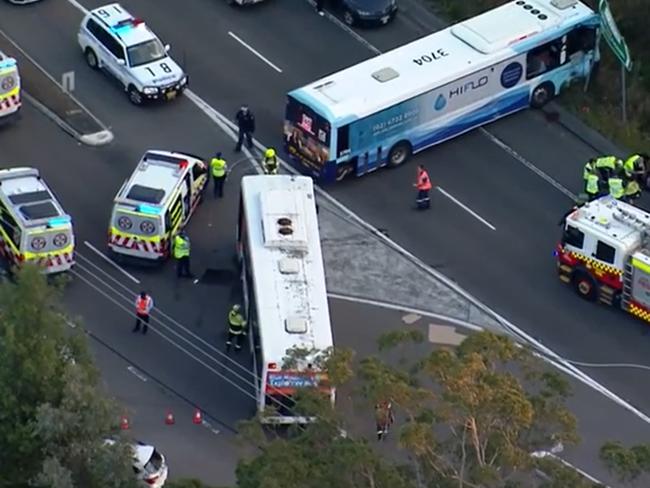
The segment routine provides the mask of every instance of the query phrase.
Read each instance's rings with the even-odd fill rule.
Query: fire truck
[[[556,249],[557,265],[560,280],[572,286],[579,296],[587,300],[619,308],[650,323],[650,214],[634,206],[606,196],[574,209],[564,220],[562,238]]]

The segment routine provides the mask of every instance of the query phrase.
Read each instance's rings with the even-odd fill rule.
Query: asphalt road
[[[552,250],[559,236],[558,221],[571,203],[567,197],[520,163],[478,130],[418,155],[410,165],[389,172],[384,171],[332,187],[329,192],[376,226],[387,230],[392,238],[428,263],[433,264],[480,299],[567,358],[587,362],[646,363],[644,326],[627,315],[583,302],[556,280]],[[258,116],[258,138],[269,145],[279,145],[285,93],[291,89],[374,54],[327,19],[317,16],[306,2],[267,2],[252,9],[233,9],[221,2],[197,0],[184,8],[182,18],[169,15],[177,6],[172,0],[159,0],[155,5],[139,0],[126,2],[132,11],[146,19],[172,47],[176,57],[184,58],[191,73],[193,89],[224,114],[232,114],[241,102],[249,103]],[[539,113],[525,112],[491,125],[488,129],[541,170],[576,194],[581,183],[581,166],[594,150]],[[420,11],[411,12],[408,1],[402,1],[404,7],[395,23],[377,31],[360,31],[384,50],[425,33],[426,26],[437,25]],[[434,193],[434,210],[425,214],[411,212],[414,168],[419,161],[428,165],[433,181],[496,228],[492,230],[442,193]],[[650,412],[650,398],[641,385],[647,373],[630,370],[597,369],[589,373],[641,409]],[[233,33],[281,70],[281,74],[232,37]],[[50,55],[81,60],[58,46]],[[37,46],[39,36],[24,40]],[[98,5],[99,1],[86,1],[86,7]],[[41,45],[36,52],[50,52]]]
[[[222,422],[227,428],[251,411],[247,396],[218,375],[223,361],[218,351],[233,280],[228,274],[235,215],[234,204],[206,202],[189,228],[193,242],[195,271],[200,275],[209,268],[222,271],[207,275],[205,284],[176,283],[171,269],[128,269],[142,283],[135,283],[107,265],[82,243],[86,241],[102,251],[111,199],[144,150],[153,147],[175,148],[206,155],[233,145],[186,99],[144,111],[131,106],[118,88],[102,75],[88,70],[78,50],[75,37],[82,13],[62,0],[23,9],[0,5],[1,27],[54,76],[73,70],[76,74],[76,96],[113,130],[117,141],[103,149],[82,148],[27,106],[21,124],[0,132],[3,163],[37,165],[74,218],[81,252],[80,266],[66,296],[72,310],[83,317],[88,328],[102,340],[200,406],[214,423]],[[349,181],[330,189],[332,194],[419,257],[437,267],[488,304],[569,359],[594,362],[645,362],[644,326],[628,316],[580,301],[557,281],[551,252],[559,234],[557,222],[569,203],[567,198],[477,131],[423,153],[408,166]],[[178,11],[177,2],[160,0],[153,4],[142,0],[122,2],[136,14],[145,18],[172,48],[173,55],[188,66],[193,90],[225,114],[233,114],[241,102],[249,103],[258,117],[258,138],[269,144],[279,144],[285,92],[371,55],[368,49],[302,2],[268,2],[250,10],[232,9],[223,2],[195,0],[183,6],[183,16],[169,14]],[[490,130],[542,170],[576,193],[580,182],[580,166],[594,151],[539,115],[528,111],[492,125]],[[494,226],[493,231],[439,192],[434,194],[434,210],[426,214],[411,212],[414,164],[425,161],[435,182]],[[151,291],[166,316],[155,328],[177,344],[154,332],[146,337],[130,335],[132,296],[143,287]],[[395,23],[381,30],[360,32],[383,50],[420,35],[431,24],[421,12],[411,16],[405,8]],[[646,372],[597,369],[592,375],[642,409],[650,412],[650,398],[642,387]],[[254,55],[229,33],[248,43],[280,69],[281,73]],[[102,3],[88,1],[83,4],[89,8]]]

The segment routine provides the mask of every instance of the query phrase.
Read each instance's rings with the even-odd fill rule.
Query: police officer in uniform
[[[276,155],[276,151],[272,148],[267,148],[264,154],[263,161],[262,162],[264,173],[268,175],[273,175],[278,174],[279,163]]]
[[[255,131],[255,118],[253,114],[249,109],[247,105],[242,105],[240,109],[235,116],[238,127],[238,139],[235,150],[237,152],[241,151],[242,145],[245,139],[248,148],[252,149],[253,146],[252,141],[252,136]]]
[[[235,344],[235,350],[237,351],[241,350],[241,338],[246,335],[246,321],[240,311],[241,307],[237,304],[232,306],[232,307],[228,315],[228,335],[226,344],[227,350],[229,350],[234,340]]]
[[[173,256],[177,261],[177,277],[191,277],[190,268],[190,241],[185,232],[181,232],[175,236],[173,242]]]
[[[210,164],[212,175],[214,182],[213,193],[215,198],[223,198],[223,193],[224,185],[227,174],[227,165],[226,161],[222,157],[222,153],[218,151],[213,159],[211,160]]]

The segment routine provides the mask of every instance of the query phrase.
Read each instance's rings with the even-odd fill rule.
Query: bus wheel
[[[546,82],[536,87],[533,91],[531,98],[530,105],[534,108],[539,109],[546,105],[553,97],[555,93],[553,92],[555,91],[552,83]]]
[[[412,149],[410,144],[406,142],[400,142],[391,148],[388,157],[388,165],[391,167],[396,167],[401,165],[407,161],[410,157],[412,153]]]
[[[583,271],[578,271],[574,276],[573,281],[576,292],[580,297],[588,301],[595,301],[597,294],[597,284],[593,278],[587,273]]]

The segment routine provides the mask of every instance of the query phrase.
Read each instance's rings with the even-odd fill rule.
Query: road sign
[[[67,93],[72,93],[75,88],[75,75],[74,71],[70,71],[62,74],[62,83],[63,91]]]
[[[632,62],[629,50],[627,45],[617,26],[612,14],[609,4],[607,0],[599,0],[598,8],[601,18],[601,26],[603,35],[615,55],[626,69],[629,71],[632,67]]]

